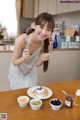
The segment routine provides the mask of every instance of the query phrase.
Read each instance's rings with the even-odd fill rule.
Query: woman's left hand
[[[42,53],[39,57],[36,63],[36,66],[39,67],[43,64],[44,61],[48,61],[50,57],[51,54],[49,53]]]
[[[42,61],[46,61],[49,60],[51,54],[49,53],[43,53],[40,57],[40,58]]]

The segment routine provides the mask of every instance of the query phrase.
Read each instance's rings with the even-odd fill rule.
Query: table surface
[[[80,88],[80,80],[68,80],[70,81],[56,83],[54,84],[49,84],[43,85],[49,88],[53,91],[53,95],[50,98],[43,100],[43,104],[41,108],[41,109],[36,111],[31,109],[29,104],[24,108],[19,107],[18,103],[17,102],[17,97],[23,95],[27,95],[27,88],[23,89],[8,91],[4,92],[0,92],[0,113],[7,113],[7,116],[8,120],[45,120],[43,119],[48,120],[80,120],[80,107],[73,106],[73,108],[70,108],[66,107],[64,103],[65,103],[65,97],[66,97],[62,92],[62,90],[64,90],[68,93],[73,95],[74,97],[75,95],[76,90]],[[52,99],[53,98],[58,98],[62,100],[63,104],[62,108],[61,109],[56,111],[52,110],[49,104],[50,99]]]

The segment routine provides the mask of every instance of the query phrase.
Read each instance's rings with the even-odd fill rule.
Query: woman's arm
[[[25,58],[26,58],[24,53],[25,53],[25,50],[23,51],[24,48],[25,46],[25,37],[27,36],[25,34],[20,35],[19,37],[16,39],[16,41],[15,41],[14,52],[13,51],[12,62],[13,64],[17,66],[18,65],[22,64],[25,61]],[[22,53],[23,52],[23,53]]]

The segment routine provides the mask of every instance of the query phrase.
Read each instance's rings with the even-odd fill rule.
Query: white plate
[[[46,99],[51,97],[53,93],[52,90],[47,87],[42,86],[41,87],[45,87],[43,88],[47,89],[48,93],[48,96],[37,96],[39,95],[35,96],[31,93],[35,90],[35,89],[40,87],[41,86],[35,86],[33,87],[32,87],[27,90],[27,94],[32,98],[35,98]]]

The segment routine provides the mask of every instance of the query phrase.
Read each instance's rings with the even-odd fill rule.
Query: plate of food
[[[27,94],[32,98],[35,98],[46,99],[51,97],[53,93],[51,89],[47,87],[43,86],[36,86],[32,87],[27,90]]]

